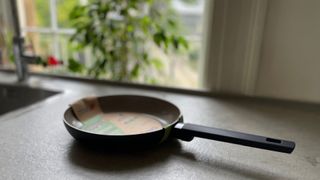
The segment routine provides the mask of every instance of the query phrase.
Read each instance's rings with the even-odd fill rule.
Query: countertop
[[[260,179],[320,179],[320,105],[308,105],[273,102],[242,98],[226,98],[208,97],[163,91],[148,90],[139,88],[85,82],[48,77],[32,76],[28,82],[29,86],[58,90],[63,92],[31,106],[0,116],[0,179],[131,179]],[[131,94],[151,96],[160,98],[170,101],[179,107],[183,113],[185,122],[195,123],[203,125],[292,140],[296,142],[296,150],[291,154],[285,154],[196,138],[192,142],[170,141],[157,147],[143,151],[127,152],[98,151],[84,146],[75,141],[66,130],[63,124],[63,114],[69,104],[83,97],[91,95],[113,95],[115,94]],[[0,82],[13,83],[16,78],[14,74],[0,72]]]

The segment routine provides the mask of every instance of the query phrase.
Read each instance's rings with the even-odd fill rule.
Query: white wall
[[[261,56],[255,90],[255,95],[304,101],[316,102],[320,102],[320,0],[269,0],[262,43]]]

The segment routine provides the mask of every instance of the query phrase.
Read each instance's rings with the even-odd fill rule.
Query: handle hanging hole
[[[270,138],[266,138],[266,142],[267,141],[274,143],[278,143],[281,144],[282,141],[277,139]]]

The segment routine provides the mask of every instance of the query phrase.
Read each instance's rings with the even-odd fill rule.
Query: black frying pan
[[[80,121],[76,117],[71,108],[67,109],[64,115],[64,124],[71,135],[78,140],[103,145],[107,145],[111,147],[120,146],[132,147],[153,145],[161,143],[169,138],[177,138],[186,141],[191,141],[194,137],[198,137],[247,146],[274,151],[286,153],[291,153],[295,147],[295,143],[291,141],[266,137],[255,135],[232,131],[208,127],[187,123],[183,123],[182,115],[179,109],[174,105],[166,101],[159,99],[150,97],[130,95],[118,95],[114,96],[108,96],[98,97],[98,100],[104,113],[115,113],[128,112],[146,114],[150,115],[159,121],[161,128],[140,133],[118,135],[113,134],[97,133],[81,129],[79,126]]]

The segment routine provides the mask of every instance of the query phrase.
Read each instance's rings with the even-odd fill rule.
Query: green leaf
[[[161,70],[163,68],[163,64],[162,60],[157,58],[153,58],[152,60],[151,58],[151,63],[157,70]]]
[[[68,61],[68,69],[72,72],[76,73],[80,73],[83,72],[84,68],[84,65],[81,64],[74,59],[73,58],[69,58]]]
[[[178,49],[179,47],[179,43],[180,43],[178,39],[174,37],[173,36],[172,41],[173,45],[175,49]]]
[[[74,19],[76,19],[83,16],[85,12],[85,6],[81,6],[77,5],[79,6],[75,6],[73,10],[70,12],[69,17],[71,20]]]
[[[133,26],[132,25],[128,25],[127,28],[127,32],[133,32],[134,30]]]
[[[153,35],[153,40],[158,47],[161,47],[162,37],[163,36],[159,33],[157,33]]]
[[[188,49],[189,47],[187,40],[181,36],[178,38],[179,43],[183,45],[184,47],[184,48]]]
[[[140,64],[137,63],[134,67],[132,71],[131,72],[131,76],[134,78],[138,77],[140,73],[141,68]]]
[[[169,18],[168,23],[171,27],[176,28],[177,27],[177,23],[172,19],[170,19]]]

